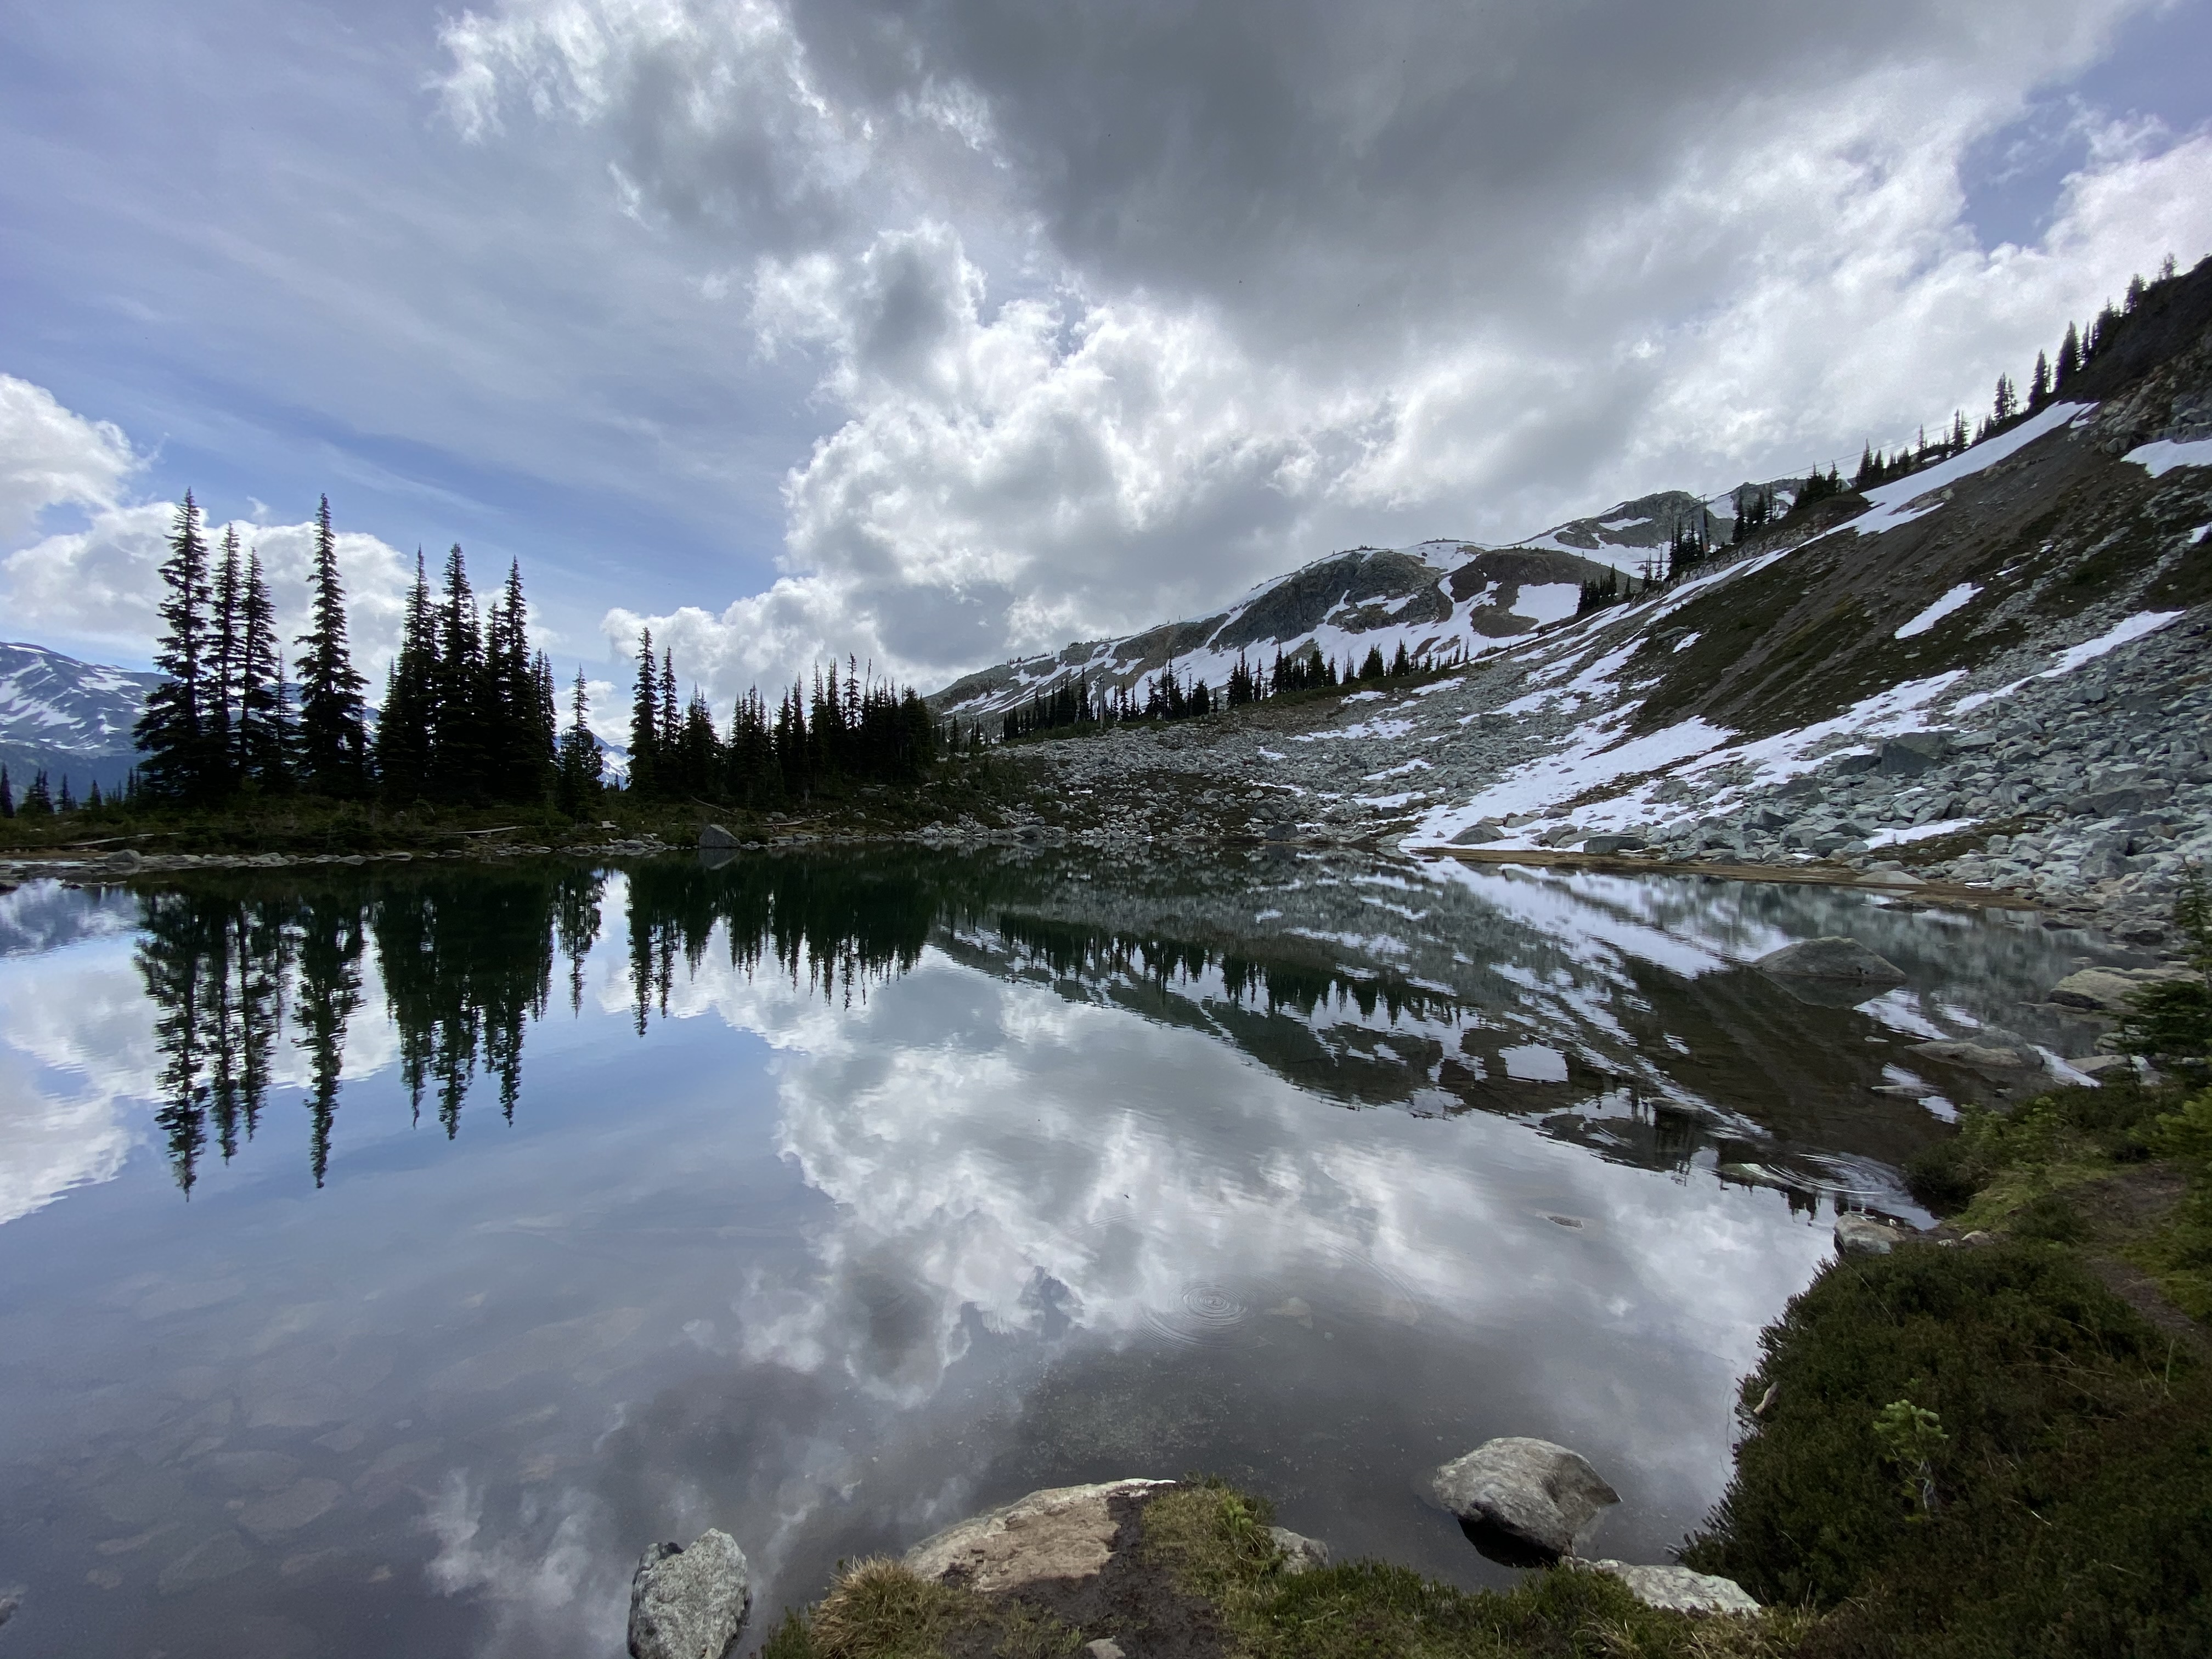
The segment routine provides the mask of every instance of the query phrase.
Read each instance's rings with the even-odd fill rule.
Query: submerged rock
[[[1852,1212],[1839,1216],[1835,1224],[1833,1237],[1839,1253],[1844,1255],[1886,1255],[1911,1236],[1905,1230],[1864,1213]]]
[[[1936,1040],[1911,1045],[1907,1052],[1924,1059],[1944,1062],[1992,1076],[2010,1077],[2042,1066],[2039,1058],[2011,1048],[1997,1048],[1961,1040]]]
[[[1900,969],[1854,938],[1825,937],[1796,942],[1758,959],[1754,966],[1771,975],[1843,981],[1869,984],[1899,984],[1907,977]]]
[[[1578,1453],[1551,1443],[1523,1436],[1495,1438],[1435,1470],[1429,1489],[1437,1504],[1464,1522],[1489,1524],[1520,1542],[1557,1556],[1571,1553],[1576,1538],[1605,1507],[1620,1503],[1619,1495]]]
[[[1734,1581],[1726,1577],[1703,1574],[1679,1565],[1636,1565],[1607,1559],[1584,1562],[1583,1566],[1616,1577],[1639,1601],[1654,1608],[1693,1614],[1753,1614],[1761,1611],[1760,1605]]]
[[[732,1538],[718,1529],[708,1529],[687,1549],[671,1542],[656,1543],[645,1552],[634,1575],[628,1631],[628,1650],[634,1659],[720,1659],[732,1645],[750,1610],[752,1595],[748,1560]]]
[[[1009,1590],[1042,1580],[1074,1580],[1096,1576],[1109,1561],[1118,1522],[1110,1509],[1115,1498],[1144,1497],[1174,1486],[1171,1480],[1132,1478],[1112,1482],[1042,1490],[958,1523],[921,1541],[906,1553],[903,1565],[921,1577],[959,1582],[983,1593]]]

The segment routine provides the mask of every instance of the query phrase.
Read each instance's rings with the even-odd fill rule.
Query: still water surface
[[[1908,1043],[1996,1024],[2069,1053],[2084,1038],[2023,1007],[2094,947],[2017,915],[1925,910],[1837,890],[1268,854],[1142,873],[1075,860],[899,856],[227,879],[141,892],[32,884],[0,898],[0,1591],[21,1590],[10,1655],[601,1656],[620,1653],[629,1571],[645,1543],[724,1526],[757,1565],[756,1641],[781,1605],[816,1595],[838,1559],[896,1550],[965,1513],[1047,1484],[1209,1469],[1251,1483],[1294,1528],[1473,1585],[1510,1579],[1415,1495],[1427,1468],[1494,1434],[1537,1434],[1583,1449],[1625,1496],[1597,1540],[1608,1554],[1658,1560],[1718,1495],[1755,1333],[1818,1268],[1839,1202],[1916,1215],[1894,1173],[1950,1107],[1873,1091],[1913,1080]],[[1905,989],[1854,1007],[1805,1000],[1743,964],[1793,937],[1860,936],[1911,975]],[[1722,1164],[1770,1170],[1772,1186],[1722,1178]]]

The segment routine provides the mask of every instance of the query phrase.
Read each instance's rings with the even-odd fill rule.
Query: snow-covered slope
[[[1126,688],[1138,696],[1169,666],[1183,680],[1201,679],[1218,691],[1240,658],[1256,670],[1268,669],[1279,651],[1290,657],[1316,649],[1338,664],[1377,647],[1388,659],[1402,643],[1412,657],[1437,664],[1485,654],[1534,629],[1574,615],[1582,582],[1605,578],[1612,567],[1558,549],[1491,548],[1456,542],[1430,542],[1397,549],[1358,548],[1330,555],[1260,586],[1223,611],[1200,619],[1166,624],[1121,638],[1073,643],[1055,655],[1020,659],[967,676],[930,699],[941,713],[968,720],[993,714],[1080,678],[1094,688]]]
[[[2130,937],[2156,938],[2185,862],[2212,860],[2212,260],[2154,287],[2058,401],[1945,462],[1877,489],[1811,503],[1682,580],[1638,601],[1477,639],[1480,609],[1462,609],[1501,558],[1579,556],[1489,549],[1456,563],[1426,549],[1367,556],[1429,570],[1435,618],[1417,623],[1471,653],[1462,672],[1169,726],[1133,726],[1015,751],[1058,770],[1049,798],[1113,804],[1102,845],[1188,834],[1183,820],[1244,811],[1243,834],[1326,843],[1392,838],[1410,848],[1650,849],[1677,860],[1911,861],[1928,873],[2084,903]],[[1283,585],[1205,624],[1211,651]],[[1620,535],[1649,529],[1618,512],[1580,526]]]
[[[1523,542],[1501,547],[1444,539],[1389,549],[1363,546],[1331,554],[1257,586],[1220,612],[1108,640],[1073,642],[1057,653],[1013,660],[963,677],[928,699],[940,713],[965,720],[988,716],[1080,678],[1093,688],[1127,689],[1140,698],[1153,678],[1171,665],[1182,679],[1202,679],[1218,691],[1240,657],[1257,670],[1269,666],[1279,651],[1290,657],[1316,649],[1338,664],[1377,647],[1388,660],[1402,643],[1412,658],[1435,665],[1487,656],[1521,635],[1574,616],[1583,582],[1662,567],[1676,533],[1701,534],[1711,545],[1726,546],[1732,539],[1734,491],[1711,499],[1674,489],[1626,501],[1598,515],[1566,521]],[[1785,509],[1802,480],[1785,479],[1755,486]]]
[[[40,766],[46,769],[56,785],[66,775],[80,794],[95,779],[106,788],[118,784],[136,758],[131,733],[146,696],[159,681],[157,675],[83,662],[48,648],[26,642],[0,642],[0,762],[7,765],[18,789]]]

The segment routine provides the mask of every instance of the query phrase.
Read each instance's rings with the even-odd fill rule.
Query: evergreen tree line
[[[1907,476],[1961,453],[2060,399],[2076,376],[2110,350],[2125,319],[2134,314],[2151,294],[2177,278],[2176,261],[2168,254],[2155,279],[2148,283],[2139,273],[2131,277],[2121,303],[2107,301],[2085,329],[2069,319],[2054,356],[2039,350],[2024,398],[2010,374],[2001,374],[1996,381],[1989,411],[1971,426],[1965,410],[1958,410],[1931,441],[1924,425],[1914,442],[1886,453],[1868,443],[1851,481],[1851,489],[1862,491]]]
[[[290,683],[258,550],[241,550],[234,525],[211,550],[191,490],[177,506],[162,568],[161,635],[154,660],[163,679],[149,695],[133,736],[144,757],[132,777],[131,799],[199,807],[297,793],[334,799],[525,803],[545,800],[556,786],[556,706],[550,661],[528,646],[527,612],[518,562],[489,608],[480,611],[458,544],[447,555],[441,588],[433,594],[420,553],[399,650],[392,665],[373,743],[362,675],[354,668],[331,507],[325,495],[317,511],[308,630],[295,637],[297,683]]]
[[[910,784],[921,779],[939,753],[943,734],[915,689],[862,675],[856,659],[849,657],[842,676],[835,663],[781,692],[773,709],[755,687],[738,698],[726,732],[719,729],[703,694],[696,689],[682,703],[671,648],[655,657],[650,630],[641,634],[631,715],[629,790],[647,798],[758,808],[809,798],[817,789],[841,784]]]
[[[8,767],[0,763],[0,819],[12,819],[20,815],[29,819],[76,811],[81,805],[88,809],[101,807],[105,801],[96,777],[91,781],[87,799],[80,804],[74,797],[67,774],[64,775],[57,788],[50,781],[46,768],[37,768],[20,801],[16,799]]]
[[[1426,653],[1416,660],[1401,639],[1387,660],[1378,645],[1370,646],[1364,659],[1347,653],[1341,666],[1313,645],[1290,655],[1278,648],[1272,668],[1255,669],[1242,653],[1217,694],[1202,678],[1179,676],[1173,663],[1145,681],[1141,696],[1125,686],[1092,686],[1087,677],[1033,695],[1028,703],[1006,711],[1001,720],[1001,739],[1009,742],[1042,732],[1086,725],[1107,726],[1139,721],[1167,721],[1202,716],[1286,694],[1411,676],[1433,666]]]

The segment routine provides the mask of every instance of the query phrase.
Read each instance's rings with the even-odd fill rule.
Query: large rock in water
[[[1438,1505],[1466,1522],[1486,1523],[1525,1544],[1555,1555],[1571,1554],[1576,1537],[1605,1507],[1620,1503],[1619,1495],[1578,1453],[1556,1444],[1531,1437],[1508,1437],[1493,1439],[1437,1469],[1431,1481],[1431,1493]]]
[[[1634,1565],[1607,1559],[1584,1562],[1582,1565],[1617,1577],[1640,1601],[1657,1609],[1695,1614],[1753,1614],[1760,1611],[1760,1605],[1733,1580],[1674,1565]]]
[[[751,1603],[749,1563],[733,1539],[718,1529],[709,1529],[688,1548],[664,1541],[647,1549],[634,1575],[628,1632],[628,1650],[634,1659],[720,1659],[734,1642]]]
[[[710,823],[702,826],[699,831],[697,845],[701,850],[708,851],[728,850],[735,848],[738,843],[733,833],[723,826]]]
[[[2132,995],[2154,984],[2193,977],[2185,969],[2134,969],[2097,967],[2079,970],[2061,980],[2048,994],[2048,1000],[2058,1006],[2087,1011],[2116,1014],[2126,1012]]]
[[[946,1528],[915,1546],[904,1557],[904,1565],[921,1577],[961,1583],[981,1593],[1011,1590],[1042,1580],[1077,1580],[1097,1575],[1109,1561],[1118,1522],[1110,1510],[1115,1498],[1144,1497],[1176,1484],[1170,1480],[1133,1478],[1106,1483],[1042,1490]]]
[[[1771,975],[1889,985],[1901,984],[1906,976],[1899,969],[1856,939],[1846,937],[1827,937],[1795,942],[1757,960],[1755,967]]]

